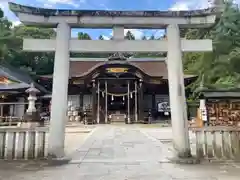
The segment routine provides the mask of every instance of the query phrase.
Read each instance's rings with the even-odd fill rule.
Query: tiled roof
[[[135,61],[137,62],[132,61],[134,62],[129,62],[129,64],[133,65],[141,70],[146,74],[152,77],[162,77],[163,79],[167,79],[168,77],[167,65],[166,64],[164,61]],[[70,77],[80,77],[85,75],[89,73],[96,68],[106,63],[107,62],[91,61],[71,61],[70,64],[70,69],[69,73]],[[185,78],[195,77],[193,75],[185,75]]]
[[[29,88],[31,83],[33,82],[36,88],[42,92],[46,93],[47,91],[45,88],[38,84],[34,82],[32,78],[25,72],[15,68],[9,65],[5,64],[2,65],[0,65],[0,76],[3,77],[4,77],[16,82],[11,83],[1,84],[0,85],[0,89],[1,91],[8,90],[25,89]]]
[[[128,63],[138,68],[146,74],[152,77],[161,77],[164,79],[168,79],[168,75],[167,66],[165,62],[163,61],[132,61]],[[71,61],[70,63],[70,67],[69,74],[70,78],[75,77],[82,77],[93,71],[95,68],[100,67],[100,66],[105,64],[107,62],[101,61]],[[195,77],[195,75],[185,75],[185,78],[188,78]],[[40,77],[51,78],[52,78],[52,75],[47,75],[43,76]]]

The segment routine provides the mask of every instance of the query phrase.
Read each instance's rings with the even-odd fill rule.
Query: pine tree
[[[126,39],[131,40],[135,40],[135,38],[133,34],[132,35],[131,31],[127,31],[125,38]]]

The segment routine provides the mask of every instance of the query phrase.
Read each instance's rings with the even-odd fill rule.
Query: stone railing
[[[45,127],[38,127],[33,129],[21,128],[0,128],[0,159],[18,160],[19,159],[43,159],[48,156],[47,155],[47,139],[48,129]]]
[[[199,159],[218,160],[236,160],[236,161],[240,160],[240,128],[226,127],[207,127],[203,128],[197,128],[192,130],[195,135],[193,144],[196,145],[196,155]]]

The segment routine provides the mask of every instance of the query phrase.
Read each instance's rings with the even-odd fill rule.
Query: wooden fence
[[[240,128],[226,127],[204,127],[206,128],[193,129],[195,136],[196,154],[199,159],[228,160],[234,160],[239,161],[240,159]]]
[[[0,159],[18,160],[19,159],[42,159],[46,157],[47,157],[47,143],[48,129],[45,127],[38,127],[34,129],[20,128],[0,128]]]

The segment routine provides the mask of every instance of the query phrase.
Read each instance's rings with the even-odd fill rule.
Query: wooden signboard
[[[105,70],[109,73],[124,73],[128,72],[128,68],[108,68]]]
[[[84,80],[78,79],[75,80],[74,81],[73,79],[72,84],[76,85],[80,84],[84,84]]]

